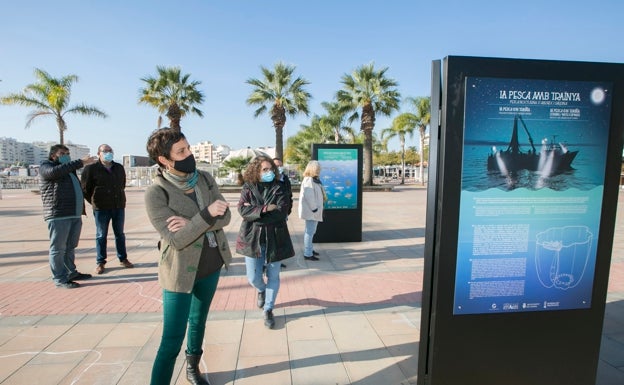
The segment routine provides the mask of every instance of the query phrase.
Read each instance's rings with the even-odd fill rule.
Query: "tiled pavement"
[[[300,254],[286,262],[275,312],[277,323],[275,330],[267,330],[263,325],[261,311],[255,307],[255,293],[245,280],[243,258],[236,255],[230,270],[222,274],[207,325],[201,369],[207,371],[212,385],[279,384],[291,385],[350,384],[416,384],[422,277],[426,190],[415,186],[397,186],[393,192],[364,192],[363,242],[318,244],[314,247],[321,253],[319,262],[305,262]],[[71,290],[55,289],[50,279],[47,257],[48,241],[39,196],[26,190],[4,190],[0,202],[0,384],[147,384],[161,333],[161,291],[156,278],[157,236],[147,220],[143,206],[143,190],[134,188],[127,191],[126,235],[130,259],[137,267],[125,270],[110,256],[106,273],[83,282],[83,287]],[[624,385],[624,207],[619,207],[597,385]],[[95,266],[93,217],[85,219],[76,262],[80,271],[91,273]],[[288,221],[297,251],[302,249],[303,222],[294,215]],[[233,221],[226,232],[233,246],[241,218],[233,211]],[[182,354],[176,367],[177,384],[185,384]],[[239,194],[227,193],[226,197],[233,206]],[[113,255],[113,242],[109,240],[109,254]]]

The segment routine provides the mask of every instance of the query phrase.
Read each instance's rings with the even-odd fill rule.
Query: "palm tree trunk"
[[[404,185],[405,183],[405,141],[403,138],[401,141],[401,162],[402,166],[401,183],[399,184]]]
[[[372,179],[372,164],[373,160],[372,151],[372,130],[365,130],[364,133],[365,135],[363,151],[363,185],[367,186],[371,186],[373,184]]]
[[[283,159],[283,126],[276,126],[275,129],[275,137],[276,135],[275,142],[276,143],[275,156],[276,158]]]
[[[283,128],[286,122],[286,115],[285,108],[280,105],[276,104],[272,107],[271,114],[271,119],[274,125],[276,138],[275,143],[276,148],[275,151],[275,157],[283,159]]]
[[[171,120],[170,121],[170,128],[177,130],[177,131],[181,131],[180,119],[173,119]]]
[[[170,128],[174,129],[178,131],[182,131],[181,130],[180,122],[182,113],[179,107],[176,103],[174,103],[170,105],[166,115],[170,120]]]
[[[373,185],[372,171],[373,165],[372,133],[375,123],[375,111],[372,104],[368,103],[362,107],[361,128],[365,135],[363,155],[364,159],[363,160],[363,183],[365,186],[369,186]]]
[[[421,185],[424,185],[424,152],[425,134],[426,126],[421,126],[419,127],[420,135],[420,149],[419,153],[420,159],[419,176],[421,183]]]
[[[61,116],[57,116],[57,126],[59,130],[60,141],[59,144],[64,145],[64,132],[66,128],[65,122]]]

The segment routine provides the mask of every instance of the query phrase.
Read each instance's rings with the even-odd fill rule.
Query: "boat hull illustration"
[[[494,148],[487,160],[487,167],[489,171],[494,171],[499,172],[504,175],[509,175],[517,172],[521,170],[536,171],[545,176],[555,175],[572,169],[572,164],[579,151],[569,151],[563,143],[554,144],[554,140],[549,144],[547,139],[543,139],[541,148],[538,152],[534,145],[533,140],[521,116],[515,115],[512,136],[507,150],[497,150]],[[528,136],[531,147],[531,149],[525,152],[521,151],[518,139],[518,120],[522,124],[524,129]]]

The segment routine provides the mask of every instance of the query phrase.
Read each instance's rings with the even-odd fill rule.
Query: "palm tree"
[[[405,137],[407,134],[410,138],[414,136],[414,130],[416,127],[417,122],[414,115],[407,112],[398,116],[392,120],[392,126],[381,131],[381,137],[385,148],[391,138],[398,137],[401,145],[401,184],[405,184]]]
[[[303,124],[300,126],[302,131],[305,135],[304,136],[310,139],[310,145],[314,143],[330,143],[335,142],[335,132],[333,127],[330,121],[327,117],[323,116],[314,115],[311,120],[310,125],[305,125]]]
[[[303,130],[299,130],[296,135],[292,136],[287,139],[287,146],[284,153],[285,157],[290,165],[296,164],[301,172],[312,157],[311,144],[315,142],[314,136],[310,132]]]
[[[332,143],[334,140],[334,130],[325,117],[314,115],[309,125],[300,124],[300,130],[293,136],[287,139],[287,146],[284,152],[284,157],[291,164],[298,164],[301,171],[311,159],[312,154],[311,150],[314,143]]]
[[[414,107],[416,124],[419,130],[420,138],[420,149],[419,153],[420,159],[419,176],[422,184],[424,185],[424,164],[424,150],[427,126],[429,126],[431,120],[430,101],[430,97],[419,97],[415,98],[406,98],[406,100]]]
[[[347,120],[352,122],[360,118],[360,128],[365,137],[363,149],[364,171],[364,185],[372,185],[373,168],[372,161],[372,134],[375,124],[375,117],[377,113],[386,116],[399,109],[400,94],[396,88],[398,83],[392,79],[388,79],[385,75],[387,67],[378,71],[374,69],[374,63],[356,68],[351,75],[345,74],[342,78],[343,89],[337,92],[336,99],[345,110],[352,113]],[[357,112],[361,107],[361,115]]]
[[[60,138],[59,143],[64,145],[64,133],[68,128],[64,117],[68,114],[78,114],[87,116],[108,117],[105,113],[95,107],[82,104],[72,106],[68,106],[71,94],[72,85],[78,81],[77,75],[68,75],[61,78],[54,78],[44,70],[39,69],[35,69],[34,73],[38,82],[27,85],[22,93],[16,93],[0,98],[0,104],[9,105],[18,105],[35,109],[28,114],[25,128],[28,128],[37,117],[49,115],[55,118],[59,132]]]
[[[301,77],[293,78],[295,67],[279,62],[274,67],[273,71],[262,66],[260,67],[263,75],[263,80],[249,78],[246,83],[253,86],[253,90],[246,102],[249,106],[261,106],[255,110],[254,117],[257,117],[265,112],[269,112],[275,129],[276,143],[276,157],[283,158],[283,128],[286,122],[286,115],[293,117],[300,113],[309,114],[308,103],[312,95],[303,88],[310,83]]]
[[[352,127],[345,125],[346,115],[346,110],[337,102],[322,102],[321,105],[327,112],[327,116],[324,116],[328,124],[332,125],[334,132],[334,139],[335,143],[343,143],[343,132],[348,135],[351,143],[353,143],[355,139],[355,133]]]
[[[241,157],[234,157],[226,160],[222,163],[222,167],[228,170],[235,172],[237,176],[237,184],[242,185],[243,178],[242,173],[247,166],[252,157],[239,156]]]
[[[191,113],[203,118],[203,112],[196,107],[202,103],[204,99],[203,93],[196,88],[202,83],[199,81],[189,81],[190,74],[186,74],[182,75],[180,67],[169,67],[157,66],[158,77],[147,77],[140,79],[147,84],[145,88],[140,89],[140,94],[139,103],[147,104],[156,108],[161,115],[165,114],[170,121],[169,127],[174,129],[181,130],[180,122],[181,118]],[[158,117],[158,127],[161,127],[162,116]]]

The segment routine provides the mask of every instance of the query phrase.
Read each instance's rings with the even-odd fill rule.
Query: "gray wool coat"
[[[154,184],[147,189],[145,196],[145,203],[148,216],[152,224],[161,236],[159,270],[159,283],[164,289],[175,292],[190,293],[194,284],[206,232],[214,230],[221,256],[227,269],[232,258],[229,243],[222,229],[230,223],[231,215],[229,208],[223,216],[212,218],[208,221],[201,215],[198,205],[181,190],[159,175],[155,179]],[[212,176],[202,171],[198,171],[200,175],[195,189],[195,193],[201,193],[206,206],[218,199],[225,200],[219,191],[217,185]],[[185,227],[175,233],[168,230],[166,219],[172,216],[182,216],[190,221]]]

